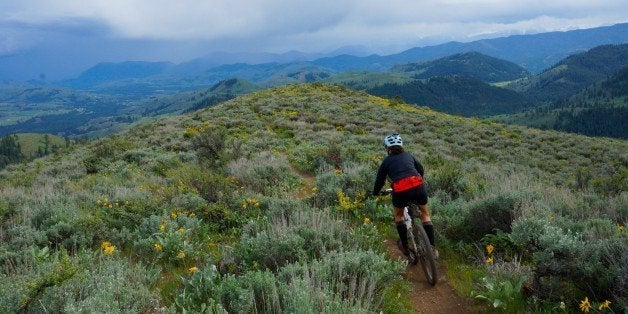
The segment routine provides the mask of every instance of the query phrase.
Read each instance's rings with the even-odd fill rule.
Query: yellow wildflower
[[[195,266],[192,266],[194,267],[190,267],[188,270],[188,274],[189,273],[191,274],[197,271],[199,269]]]
[[[208,246],[211,247],[215,247],[216,245],[216,243],[212,242],[208,243]]]
[[[163,246],[159,243],[155,243],[154,245],[154,249],[157,251],[159,251],[159,252],[163,250]]]
[[[364,224],[367,224],[371,222],[371,218],[367,216],[365,217],[364,218]]]
[[[600,312],[601,311],[605,309],[609,309],[609,305],[613,302],[608,301],[610,300],[605,300],[603,303],[602,302],[598,308]]]
[[[579,306],[581,310],[581,311],[585,312],[589,312],[591,307],[589,302],[588,297],[585,297],[585,299],[581,301]]]
[[[617,230],[620,232],[622,232],[624,228],[624,226],[620,224],[616,224]]]
[[[101,200],[99,198],[96,203],[98,204],[96,205],[100,205],[101,204]]]
[[[185,253],[181,251],[177,254],[177,258],[181,259],[185,258]]]
[[[492,254],[492,253],[494,250],[494,246],[492,244],[488,244],[486,247],[486,250],[488,254]]]
[[[195,217],[196,214],[193,212],[192,211],[189,215],[189,217]]]
[[[166,226],[163,222],[160,226],[160,231],[164,232],[166,228]]]
[[[113,245],[108,241],[103,241],[101,245],[101,248],[104,253],[110,255],[114,253],[116,249],[114,245]]]
[[[490,257],[486,259],[486,263],[489,264],[493,264],[493,257]]]
[[[181,234],[185,232],[185,228],[184,227],[180,227],[177,231]]]
[[[172,219],[176,219],[178,215],[179,214],[175,211],[172,211],[170,214],[170,215]]]

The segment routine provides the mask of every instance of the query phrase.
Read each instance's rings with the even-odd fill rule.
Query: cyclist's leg
[[[418,188],[418,206],[421,213],[421,217],[422,223],[427,235],[431,245],[434,246],[435,244],[434,229],[429,212],[428,200],[427,191],[424,183]]]
[[[408,256],[408,246],[407,229],[406,225],[404,221],[404,208],[403,203],[400,197],[393,192],[392,198],[393,204],[393,214],[400,241],[401,241],[403,249],[403,253]]]

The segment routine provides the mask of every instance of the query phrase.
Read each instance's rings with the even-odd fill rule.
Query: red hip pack
[[[408,190],[412,188],[420,186],[423,182],[423,180],[421,176],[410,176],[412,177],[408,177],[398,180],[392,184],[392,188],[394,192],[400,192]]]

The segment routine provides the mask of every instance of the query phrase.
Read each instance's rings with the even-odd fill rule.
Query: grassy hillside
[[[334,75],[329,78],[324,80],[325,83],[340,84],[354,89],[361,90],[372,88],[386,84],[403,84],[414,80],[404,73],[380,72],[345,72]]]
[[[435,110],[447,113],[467,116],[484,117],[500,114],[517,112],[532,106],[532,102],[522,94],[506,89],[493,86],[474,78],[461,76],[459,77],[436,77],[425,80],[416,80],[404,83],[389,83],[367,89],[366,91],[375,95],[392,98],[399,97],[406,102],[429,107]]]
[[[628,120],[628,66],[607,79],[597,83],[566,99],[558,102],[552,106],[538,108],[520,113],[499,117],[497,119],[505,122],[530,126],[540,128],[548,128],[594,136],[603,136],[628,139],[628,125],[624,122]]]
[[[29,158],[35,157],[40,149],[45,151],[46,147],[46,141],[48,141],[48,148],[49,152],[58,148],[65,147],[66,143],[64,139],[58,136],[47,134],[48,140],[46,140],[46,134],[28,133],[20,133],[22,134],[17,134],[18,138],[18,142],[20,145],[23,155]]]
[[[480,294],[501,301],[506,310],[550,310],[563,301],[570,312],[586,297],[596,307],[607,299],[617,312],[626,307],[626,232],[622,230],[628,218],[626,141],[598,139],[450,116],[414,106],[404,105],[337,86],[312,84],[288,86],[261,91],[189,114],[161,119],[117,135],[74,147],[33,164],[12,166],[0,175],[0,312],[54,312],[83,311],[160,312],[165,307],[173,311],[286,312],[407,312],[402,264],[385,256],[381,240],[391,233],[390,199],[368,197],[377,167],[384,156],[381,146],[383,135],[394,130],[403,134],[407,149],[424,163],[443,263],[459,263],[456,272],[448,274],[463,294]],[[504,283],[521,280],[536,298],[501,289]],[[475,248],[489,244],[495,248],[487,253]],[[497,282],[493,287],[481,282]]]
[[[496,82],[509,81],[529,76],[531,74],[522,67],[511,62],[488,56],[482,54],[477,52],[469,52],[456,54],[431,61],[419,63],[410,63],[398,65],[391,69],[392,72],[401,72],[409,75],[416,79],[425,79],[435,77],[443,77],[455,75],[472,77],[482,81],[492,83]]]
[[[623,68],[628,66],[628,44],[610,45],[596,47],[586,52],[570,56],[552,67],[535,76],[513,82],[508,87],[521,92],[525,92],[540,101],[553,102],[567,98],[579,92],[583,89],[614,74]]]

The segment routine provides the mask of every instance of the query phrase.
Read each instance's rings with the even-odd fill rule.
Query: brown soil
[[[437,269],[438,281],[435,286],[430,285],[425,278],[420,264],[413,266],[408,266],[405,277],[411,283],[412,289],[408,296],[412,305],[414,313],[454,313],[458,314],[469,313],[473,313],[471,302],[470,298],[462,298],[458,296],[447,282],[446,271],[437,261]],[[387,249],[390,255],[394,258],[406,259],[398,249],[395,241],[390,239],[386,241]]]

